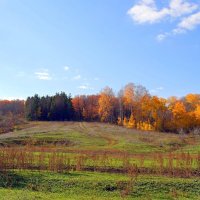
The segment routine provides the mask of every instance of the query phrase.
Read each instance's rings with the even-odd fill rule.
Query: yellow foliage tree
[[[132,83],[130,83],[126,85],[124,89],[124,104],[126,109],[127,109],[131,114],[133,110],[134,98],[135,93],[134,95],[135,85]]]
[[[133,114],[132,113],[128,122],[128,127],[131,128],[135,128],[135,124],[136,124]]]
[[[146,121],[142,122],[141,121],[136,124],[137,129],[142,130],[148,131],[152,131],[155,130],[155,129],[153,125],[151,125],[151,123]]]
[[[123,126],[127,127],[128,125],[128,120],[125,116],[123,122]]]
[[[196,119],[200,121],[200,105],[198,105],[195,111],[194,111]]]
[[[185,130],[189,129],[189,128],[191,124],[191,123],[194,119],[192,121],[191,117],[193,116],[189,114],[191,113],[187,113],[184,103],[180,101],[177,101],[174,105],[173,109],[172,107],[172,112],[174,117],[173,122],[175,125],[176,130],[185,129]]]
[[[141,122],[139,122],[136,124],[136,127],[139,131],[141,128]]]
[[[106,122],[113,122],[114,108],[115,101],[115,97],[113,92],[111,88],[107,87],[100,93],[99,102],[99,113],[101,121]]]
[[[186,102],[187,110],[188,111],[190,112],[195,110],[198,104],[199,106],[200,102],[200,95],[194,94],[188,94],[185,98]]]
[[[123,124],[122,118],[120,117],[118,117],[117,124],[120,126],[124,125]]]

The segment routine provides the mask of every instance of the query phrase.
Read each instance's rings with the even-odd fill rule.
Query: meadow
[[[194,134],[182,135],[149,131],[141,131],[108,124],[92,122],[30,122],[16,126],[12,132],[0,135],[0,199],[110,199],[200,199],[200,137]]]

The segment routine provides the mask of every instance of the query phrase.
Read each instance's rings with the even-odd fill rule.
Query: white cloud
[[[133,20],[135,22],[140,24],[147,23],[151,24],[160,22],[164,20],[169,20],[170,23],[173,22],[177,23],[177,21],[179,21],[178,23],[174,29],[168,32],[162,33],[157,35],[156,39],[159,41],[162,41],[168,37],[183,33],[186,33],[187,31],[195,29],[199,24],[200,26],[200,17],[199,4],[190,2],[187,0],[170,0],[168,6],[159,9],[157,5],[158,0],[141,0],[128,10],[128,14]]]
[[[65,71],[69,71],[70,67],[66,66],[64,68]]]
[[[77,75],[73,77],[73,80],[80,80],[81,79],[81,75]]]
[[[157,8],[154,0],[141,0],[138,4],[134,5],[131,9],[128,10],[128,13],[131,17],[136,23],[154,23],[159,21],[165,17],[168,13],[168,9],[164,8],[165,9],[158,10],[158,8]]]
[[[180,34],[187,33],[185,32],[190,31],[194,29],[199,25],[200,25],[200,12],[199,12],[192,14],[187,17],[183,18],[177,26],[177,27],[172,30],[172,31],[167,33],[161,34],[158,35],[157,38],[158,41],[162,41],[168,37],[170,36],[174,36]]]
[[[82,85],[77,88],[81,89],[85,89],[83,90],[88,89],[88,86],[84,85],[83,85]]]
[[[160,34],[159,33],[156,37],[157,41],[161,42],[165,40],[167,38],[171,36],[173,36],[187,32],[183,29],[177,28],[173,29],[172,31]]]
[[[94,78],[95,81],[99,81],[101,79],[97,77]]]
[[[52,77],[50,75],[48,70],[46,69],[44,69],[38,72],[35,72],[35,75],[37,79],[42,80],[52,80]]]
[[[198,12],[196,13],[191,15],[182,19],[182,20],[178,25],[178,29],[185,30],[192,30],[197,27],[200,23],[200,12]]]
[[[150,92],[152,94],[156,94],[164,90],[164,87],[161,86],[154,89],[151,89]]]
[[[140,0],[138,3],[128,10],[128,14],[130,15],[134,22],[139,23],[150,23],[150,24],[154,23],[159,22],[167,17],[175,18],[183,16],[191,13],[198,8],[198,5],[193,3],[190,3],[184,0],[171,0],[168,7],[165,7],[161,9],[158,9],[157,5],[155,0]]]
[[[160,90],[164,90],[164,87],[161,86],[155,89],[162,91]]]
[[[185,0],[171,0],[169,7],[169,12],[170,16],[175,17],[179,17],[183,16],[187,14],[189,14],[196,10],[198,7],[198,5],[194,3],[191,3]]]
[[[90,87],[89,84],[85,84],[81,85],[77,88],[84,90],[93,90],[95,88]]]
[[[168,33],[165,33],[157,35],[156,39],[160,42],[163,41],[167,36],[168,38]]]

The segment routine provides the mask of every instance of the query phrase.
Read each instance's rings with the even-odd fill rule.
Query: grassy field
[[[4,187],[1,182],[0,195],[0,199],[40,199],[89,199],[123,199],[123,197],[127,199],[196,199],[200,198],[200,192],[199,188],[200,183],[200,179],[188,179],[174,178],[155,176],[140,176],[132,186],[131,191],[127,196],[124,195],[129,179],[127,176],[118,174],[83,172],[73,172],[61,174],[42,172],[43,173],[36,172],[25,171],[21,172],[13,172],[8,175],[13,178],[13,182],[9,183],[11,187]]]
[[[35,142],[36,146],[40,144],[47,146],[55,146],[56,145],[66,149],[77,150],[112,151],[125,151],[131,153],[144,153],[165,152],[184,151],[188,152],[197,153],[200,151],[200,138],[192,136],[182,136],[174,134],[170,134],[153,132],[147,132],[123,128],[118,126],[105,124],[101,123],[88,123],[84,122],[80,123],[76,122],[33,122],[29,123],[22,127],[16,127],[16,131],[5,134],[0,135],[0,145],[22,145],[28,142]]]
[[[0,174],[0,199],[96,199],[200,199],[200,137],[192,135],[179,135],[166,133],[144,132],[112,125],[100,123],[72,122],[31,122],[22,126],[15,127],[15,131],[0,135],[0,168],[2,172]]]

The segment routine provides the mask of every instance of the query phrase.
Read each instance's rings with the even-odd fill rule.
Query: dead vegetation
[[[148,174],[167,175],[177,177],[183,177],[200,176],[200,154],[196,155],[182,152],[183,153],[156,154],[152,155],[153,157],[148,165],[144,166],[144,155],[139,155],[136,157],[125,154],[114,157],[106,152],[102,155],[80,154],[73,157],[70,156],[66,153],[60,152],[55,150],[51,152],[46,150],[42,148],[38,152],[33,146],[28,146],[24,147],[18,148],[11,147],[13,148],[0,148],[0,171],[14,170],[16,169],[20,170],[24,169],[37,170],[46,170],[56,172],[65,172],[70,170],[83,171],[94,171],[116,173],[128,173],[132,167],[137,168],[137,174]],[[116,160],[121,164],[117,165]]]

